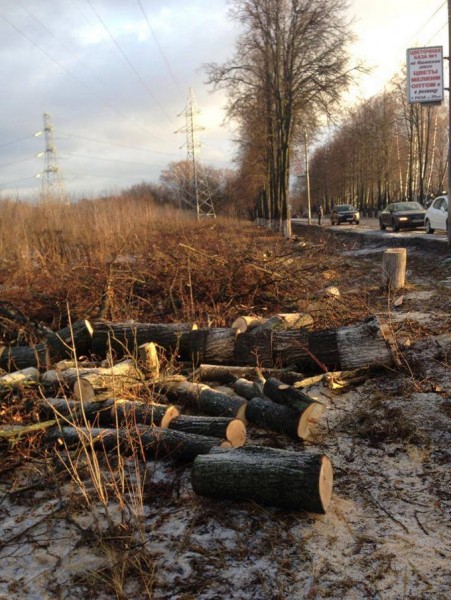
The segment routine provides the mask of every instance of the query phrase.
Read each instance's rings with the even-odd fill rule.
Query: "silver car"
[[[437,229],[447,231],[448,223],[448,196],[440,196],[435,198],[427,210],[425,216],[424,221],[426,232],[431,235]]]

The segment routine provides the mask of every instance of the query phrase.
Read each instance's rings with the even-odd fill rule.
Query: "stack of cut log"
[[[194,461],[192,478],[194,492],[204,495],[248,499],[284,507],[325,513],[332,494],[332,466],[327,456],[311,452],[276,450],[246,444],[247,426],[266,429],[299,441],[313,439],[316,425],[327,405],[305,394],[303,382],[315,380],[329,384],[334,382],[334,374],[326,373],[306,379],[297,371],[302,368],[353,370],[354,379],[359,377],[359,369],[391,364],[391,353],[376,319],[334,330],[315,332],[309,330],[312,320],[309,315],[277,315],[267,320],[240,317],[231,328],[197,329],[185,324],[118,324],[81,321],[52,335],[36,348],[14,347],[0,349],[0,368],[9,372],[0,378],[0,397],[17,388],[39,386],[42,395],[41,412],[46,428],[45,440],[50,444],[62,441],[68,447],[78,444],[107,451],[120,447],[123,452],[134,452],[138,448],[147,457]],[[161,377],[158,356],[160,351],[171,352],[183,361],[190,361],[191,377]],[[341,382],[352,376],[340,373]],[[98,362],[109,357],[109,366]],[[90,362],[77,360],[87,356]],[[217,387],[227,383],[227,390]]]

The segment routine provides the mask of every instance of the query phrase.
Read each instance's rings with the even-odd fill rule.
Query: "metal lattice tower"
[[[205,216],[216,217],[215,211],[206,177],[205,177],[202,165],[198,158],[201,145],[199,139],[198,132],[205,129],[197,124],[197,118],[199,111],[193,90],[189,88],[186,107],[184,112],[186,123],[185,127],[178,130],[178,133],[186,133],[187,161],[189,168],[189,181],[186,190],[186,195],[185,202],[194,208],[196,211],[198,219]]]
[[[37,156],[44,155],[44,168],[41,175],[42,179],[41,194],[41,203],[53,203],[66,204],[68,201],[67,195],[61,175],[56,153],[56,147],[54,142],[53,129],[50,115],[44,112],[43,119],[43,131],[35,135],[43,133],[45,137],[45,151]]]

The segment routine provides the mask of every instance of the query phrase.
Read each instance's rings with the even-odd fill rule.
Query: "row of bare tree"
[[[347,117],[331,138],[315,150],[310,163],[311,196],[327,210],[335,203],[347,202],[356,205],[364,212],[372,213],[385,207],[387,203],[399,200],[416,200],[424,203],[428,198],[440,193],[446,188],[447,150],[448,143],[447,122],[447,107],[415,104],[408,104],[405,76],[401,75],[394,78],[387,89],[349,111]]]

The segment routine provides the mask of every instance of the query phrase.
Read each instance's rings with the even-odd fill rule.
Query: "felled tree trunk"
[[[190,334],[193,325],[187,324],[157,324],[135,323],[110,323],[96,320],[93,325],[92,353],[103,358],[111,353],[118,358],[128,354],[135,355],[138,347],[145,343],[152,342],[168,351],[172,352],[186,359],[190,359]]]
[[[238,447],[243,446],[246,440],[246,428],[242,420],[234,418],[222,417],[180,415],[169,422],[169,428],[179,431],[215,437],[229,441],[232,447]]]
[[[261,504],[266,504],[278,507],[325,514],[331,499],[333,483],[333,470],[330,460],[325,455],[286,451],[254,446],[246,446],[225,452],[214,452],[195,459],[192,470],[192,480],[193,490],[199,495],[222,499],[251,500]]]
[[[190,350],[192,361],[196,366],[204,362],[213,363],[232,362],[234,357],[236,339],[238,334],[236,330],[232,328],[218,328],[214,329],[199,329],[191,332],[190,337]]]
[[[172,420],[180,415],[177,408],[172,405],[151,404],[135,401],[127,401],[113,398],[90,402],[83,402],[62,398],[46,398],[41,405],[41,414],[46,418],[62,418],[75,424],[92,423],[103,426],[127,425],[132,426],[138,424],[167,428]]]
[[[91,347],[91,338],[92,328],[90,323],[85,320],[75,321],[72,328],[66,327],[54,333],[49,333],[46,341],[35,346],[13,346],[0,348],[0,368],[9,372],[17,370],[21,370],[28,367],[34,367],[40,369],[48,368],[51,363],[60,360],[73,357],[74,353],[78,356],[86,355],[90,353]]]
[[[109,368],[104,368],[94,369],[90,372],[86,372],[75,380],[73,387],[73,391],[76,398],[85,401],[92,400],[99,392],[107,392],[114,396],[118,396],[126,390],[132,388],[137,385],[141,385],[144,378],[136,366],[133,360],[124,360]]]
[[[292,385],[296,382],[304,378],[302,374],[293,371],[281,369],[261,369],[257,367],[249,366],[216,365],[202,364],[194,371],[193,380],[204,382],[214,382],[222,384],[229,384],[235,382],[237,379],[242,378],[249,380],[262,376],[266,378],[273,376],[278,378],[285,383]]]
[[[45,437],[48,444],[58,444],[62,441],[69,447],[81,444],[89,451],[93,449],[107,452],[116,451],[119,445],[122,452],[129,453],[143,454],[150,458],[168,458],[178,461],[191,461],[200,454],[207,454],[212,448],[220,446],[224,448],[230,447],[230,442],[222,442],[218,438],[196,435],[172,430],[153,427],[144,429],[116,429],[73,427],[62,427],[48,430]]]
[[[262,428],[289,436],[293,438],[306,440],[311,437],[311,431],[316,424],[318,415],[313,415],[304,412],[300,412],[283,405],[275,403],[272,400],[256,397],[248,401],[246,408],[246,417],[248,421]]]
[[[285,384],[274,378],[270,378],[265,381],[263,389],[265,396],[276,403],[284,406],[295,412],[297,424],[296,431],[297,436],[305,440],[310,439],[319,419],[325,408],[325,405],[314,400],[301,390]],[[261,411],[260,424],[266,422],[269,427],[271,410],[271,405],[264,405],[258,402],[254,410],[255,412],[257,408]],[[281,417],[286,425],[288,418],[288,412],[285,417],[280,410]],[[274,407],[274,416],[276,415],[276,411]]]
[[[243,398],[230,396],[222,392],[218,392],[206,385],[202,384],[196,384],[185,381],[184,382],[171,384],[164,384],[163,388],[169,396],[174,399],[179,403],[189,405],[197,411],[206,415],[226,417],[232,417],[240,419],[245,423],[245,410],[246,400]]]
[[[39,371],[34,367],[30,367],[11,373],[6,374],[0,377],[0,395],[14,389],[36,385],[39,381]]]
[[[263,397],[264,395],[263,388],[264,384],[264,380],[260,379],[255,379],[253,382],[243,378],[239,378],[234,382],[233,387],[234,392],[238,395],[243,397],[248,400],[250,400],[255,397]]]

